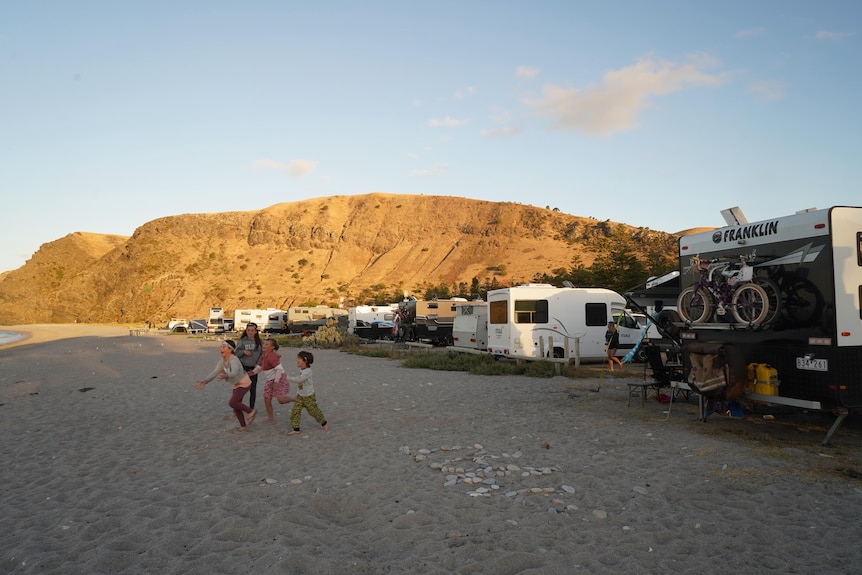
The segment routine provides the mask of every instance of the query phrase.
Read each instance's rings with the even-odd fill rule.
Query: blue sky
[[[146,2],[5,0],[0,3],[0,194],[5,222],[0,228],[0,271],[19,268],[42,245],[76,231],[127,235],[154,218],[179,214],[259,209],[278,203],[328,196],[378,192],[451,196],[522,203],[669,232],[722,224],[721,209],[739,205],[751,222],[810,208],[862,204],[859,150],[862,131],[862,1],[576,1],[296,2],[150,1]]]

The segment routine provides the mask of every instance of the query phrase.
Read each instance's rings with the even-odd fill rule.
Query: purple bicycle
[[[677,306],[678,312],[683,320],[695,324],[707,323],[715,316],[722,318],[726,316],[728,311],[737,323],[753,327],[759,326],[769,317],[770,309],[769,296],[763,287],[753,281],[753,268],[748,264],[754,256],[744,256],[740,255],[738,261],[724,259],[706,260],[696,256],[691,258],[691,269],[697,279],[695,283],[682,291],[678,297]]]

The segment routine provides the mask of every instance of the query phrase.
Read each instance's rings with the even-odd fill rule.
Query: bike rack
[[[757,325],[750,323],[723,322],[719,323],[705,323],[695,324],[688,322],[679,322],[672,325],[685,329],[694,329],[701,328],[705,329],[729,331],[736,330],[763,331],[771,327],[763,324]]]

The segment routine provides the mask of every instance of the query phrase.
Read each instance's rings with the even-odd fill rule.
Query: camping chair
[[[645,345],[645,353],[647,361],[644,368],[646,378],[646,367],[648,364],[652,372],[652,377],[654,381],[651,386],[655,387],[657,392],[663,387],[670,387],[672,381],[683,381],[685,376],[682,364],[676,365],[669,365],[665,363],[659,348],[652,344]],[[644,394],[646,393],[646,389],[644,389]]]
[[[660,388],[670,386],[671,381],[681,381],[684,377],[684,371],[682,365],[666,365],[659,348],[651,344],[647,344],[645,350],[647,361],[652,371],[652,376],[654,380],[660,384]]]

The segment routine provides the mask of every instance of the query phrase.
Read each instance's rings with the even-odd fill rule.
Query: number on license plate
[[[828,371],[828,360],[824,359],[809,359],[802,357],[796,357],[796,365],[797,369],[813,371],[820,371],[824,372]]]

